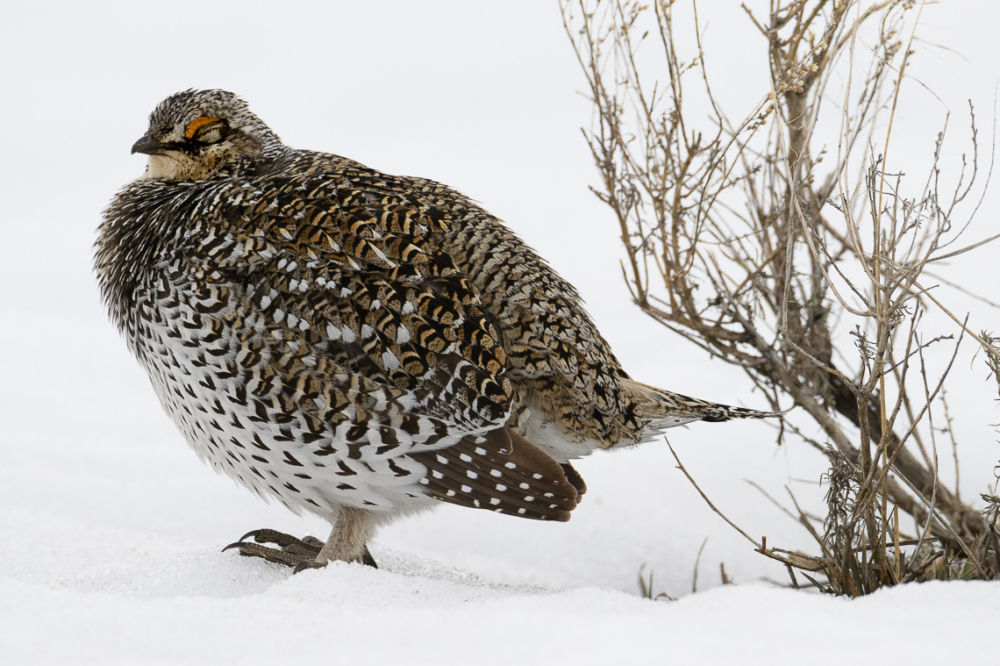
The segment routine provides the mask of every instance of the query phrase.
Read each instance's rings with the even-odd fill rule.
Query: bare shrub
[[[742,368],[778,410],[794,408],[820,427],[826,438],[818,442],[794,424],[802,418],[786,419],[778,436],[794,435],[827,455],[827,516],[819,522],[797,508],[790,514],[814,536],[818,552],[810,555],[783,550],[745,535],[763,555],[785,563],[796,586],[795,569],[824,591],[857,596],[887,584],[932,578],[996,578],[1000,572],[996,497],[984,494],[985,512],[965,503],[939,476],[937,438],[951,435],[951,416],[945,424],[933,422],[934,411],[947,410],[946,379],[959,350],[976,344],[1000,383],[1000,354],[988,333],[974,334],[933,288],[946,280],[931,271],[941,262],[989,242],[962,247],[957,242],[972,220],[993,167],[980,168],[982,144],[973,109],[969,108],[971,154],[962,156],[955,188],[943,189],[940,163],[947,125],[935,139],[932,170],[914,191],[901,174],[887,169],[900,88],[904,81],[921,5],[905,0],[771,0],[767,17],[745,10],[744,20],[766,40],[770,87],[760,91],[761,104],[740,122],[732,123],[716,101],[706,67],[694,3],[696,51],[684,56],[675,39],[674,2],[562,0],[565,27],[586,78],[596,120],[585,135],[601,178],[593,193],[612,211],[627,256],[622,268],[634,302],[646,314],[715,357]],[[928,339],[922,328],[925,311],[943,311],[954,323],[954,333]],[[686,110],[693,89],[711,110],[707,117]],[[953,347],[942,364],[929,361],[927,349],[941,344]],[[900,525],[900,513],[911,516],[917,528],[908,534]],[[831,336],[834,326],[851,331],[851,336]]]

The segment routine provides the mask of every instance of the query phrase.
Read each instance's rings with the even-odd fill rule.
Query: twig
[[[762,548],[761,544],[752,538],[738,526],[727,518],[709,499],[690,475],[682,463],[666,437],[664,439],[676,462],[678,467],[710,508],[728,524],[742,535],[758,549]]]

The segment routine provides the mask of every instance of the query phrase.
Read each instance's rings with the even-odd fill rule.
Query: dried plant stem
[[[798,570],[826,575],[823,590],[852,595],[924,576],[940,553],[983,578],[1000,575],[986,551],[993,538],[990,523],[971,505],[938,477],[933,416],[964,334],[975,339],[1000,383],[1000,351],[991,335],[973,331],[928,284],[927,264],[981,247],[993,238],[945,255],[941,250],[957,240],[970,222],[952,226],[954,216],[981,184],[975,114],[970,111],[972,160],[963,157],[956,187],[942,192],[940,160],[948,123],[934,142],[933,163],[921,190],[907,196],[903,176],[885,168],[890,145],[900,134],[900,105],[923,5],[905,0],[769,0],[768,16],[756,15],[742,4],[748,27],[764,38],[761,62],[770,79],[750,113],[737,123],[729,121],[712,89],[696,2],[690,4],[696,51],[685,57],[675,40],[679,2],[659,0],[648,7],[632,0],[561,0],[564,26],[584,75],[596,122],[584,134],[600,176],[594,193],[611,211],[626,254],[621,266],[634,303],[650,317],[717,358],[743,369],[776,409],[797,406],[777,435],[805,433],[794,421],[810,422],[821,428],[826,441],[802,437],[830,458],[828,509],[822,533],[798,507],[792,515],[810,530],[821,551],[817,558],[766,547],[729,522],[763,554]],[[936,351],[945,334],[923,337],[923,304],[939,309],[956,324],[958,338],[950,356]],[[639,48],[655,49],[664,64],[660,80],[640,68]],[[822,115],[839,114],[838,138],[816,137]],[[701,96],[712,116],[707,123],[686,109],[691,96]],[[900,511],[920,525],[915,543],[901,534]],[[872,45],[869,63],[862,63],[865,46]],[[837,145],[836,155],[827,155],[824,145]]]

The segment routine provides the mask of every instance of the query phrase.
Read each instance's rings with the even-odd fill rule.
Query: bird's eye
[[[199,133],[198,138],[199,140],[209,144],[219,142],[223,136],[219,128],[211,128]]]
[[[228,122],[221,118],[215,117],[202,116],[189,123],[185,129],[185,135],[188,139],[207,144],[216,143],[224,138],[229,132],[229,126]]]

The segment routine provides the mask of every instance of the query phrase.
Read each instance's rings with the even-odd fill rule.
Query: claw
[[[247,538],[252,536],[256,538],[263,530],[258,528],[257,530],[253,530],[247,533],[240,538],[237,543],[244,542]]]
[[[230,544],[223,548],[221,552],[225,552],[230,549],[238,547],[244,543],[248,537],[253,537],[255,538],[264,531],[259,529],[257,530],[253,530],[245,534],[241,537],[235,542]]]
[[[251,531],[242,536],[239,540],[226,546],[222,552],[237,548],[241,556],[260,557],[269,561],[294,567],[304,564],[309,566],[322,549],[323,542],[311,536],[301,539],[270,529],[265,528]],[[270,548],[259,544],[275,544],[280,548]]]

